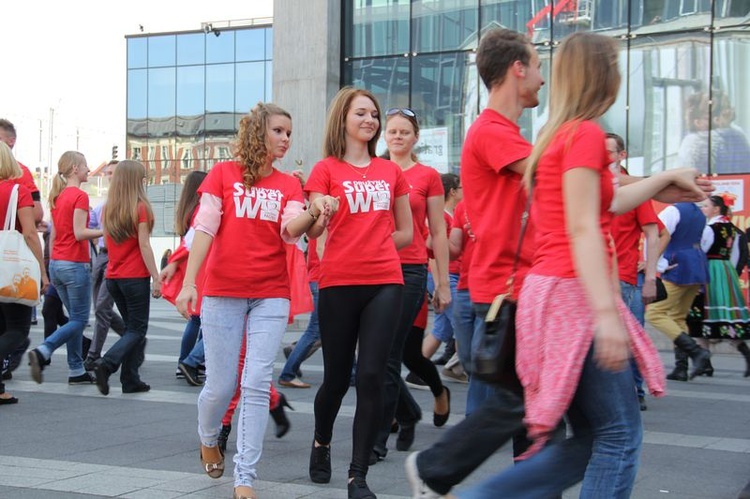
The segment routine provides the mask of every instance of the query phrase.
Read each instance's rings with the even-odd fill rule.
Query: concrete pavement
[[[147,355],[142,378],[152,386],[151,393],[122,395],[115,375],[110,396],[103,397],[94,386],[68,386],[64,347],[57,352],[41,386],[33,382],[25,365],[18,369],[5,387],[21,401],[17,405],[0,407],[0,498],[32,498],[124,497],[129,498],[211,498],[232,496],[231,457],[235,435],[231,435],[226,477],[214,481],[200,471],[196,426],[198,390],[175,378],[176,360],[184,322],[169,304],[159,300],[153,301]],[[743,378],[744,364],[737,354],[714,355],[715,376],[686,383],[669,382],[669,397],[648,400],[649,410],[643,413],[645,432],[641,466],[633,498],[736,498],[750,478],[750,379]],[[304,380],[314,385],[312,389],[283,389],[295,411],[287,411],[293,427],[283,439],[274,438],[273,421],[269,422],[257,488],[262,499],[315,498],[346,498],[346,476],[351,448],[351,426],[355,400],[353,389],[346,396],[336,425],[332,447],[333,479],[327,486],[313,484],[306,475],[313,430],[313,399],[322,379],[322,358],[318,352],[303,365]],[[409,497],[409,488],[402,468],[406,454],[392,449],[385,461],[371,468],[367,481],[381,499]],[[469,485],[512,463],[509,448],[500,451],[466,481]],[[425,449],[446,430],[433,428],[428,418],[418,426],[414,450]],[[460,421],[467,385],[451,383],[453,411],[448,427]],[[432,407],[430,392],[414,391],[427,417]],[[304,320],[297,322],[285,335],[284,342],[291,342],[300,336]],[[41,324],[32,328],[32,346],[42,341]],[[662,353],[668,369],[672,366],[671,352]],[[279,351],[276,376],[283,365],[284,357]],[[564,497],[578,497],[575,488]],[[115,340],[113,332],[106,345]]]

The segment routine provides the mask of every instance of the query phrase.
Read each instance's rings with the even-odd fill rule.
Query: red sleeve
[[[202,194],[205,193],[213,195],[219,198],[223,198],[223,192],[222,188],[223,184],[223,168],[222,164],[217,164],[211,169],[206,177],[199,187],[198,192]]]
[[[74,209],[80,209],[85,211],[88,213],[90,207],[89,204],[89,199],[88,195],[84,191],[80,190],[74,204]]]
[[[34,207],[34,202],[30,190],[24,185],[19,184],[18,193],[18,198],[17,207],[19,208],[30,207]]]
[[[505,126],[497,126],[497,129],[487,130],[483,133],[477,136],[478,142],[477,147],[473,149],[482,157],[484,163],[490,166],[494,171],[498,173],[508,166],[518,161],[526,158],[531,154],[532,146],[517,132]]]
[[[465,215],[465,211],[463,202],[459,202],[456,206],[454,211],[454,215],[450,229],[455,228],[463,230],[464,223],[463,220]]]
[[[394,198],[409,194],[410,186],[400,168],[394,163],[396,174],[396,183],[394,189]]]
[[[659,224],[659,219],[654,210],[652,202],[649,200],[639,205],[636,209],[636,219],[640,227],[650,224]]]
[[[29,169],[24,165],[18,164],[21,168],[22,172],[22,176],[20,180],[19,179],[19,184],[27,188],[31,194],[39,192],[34,182],[33,177]]]
[[[320,160],[313,168],[310,175],[305,184],[304,189],[306,193],[317,192],[326,195],[330,193],[330,173],[327,160]]]
[[[442,196],[444,197],[445,193],[442,182],[440,174],[434,169],[430,168],[429,173],[427,197]]]
[[[148,215],[145,203],[140,202],[137,207],[138,211],[138,224],[144,223],[148,223]]]
[[[562,172],[577,168],[588,168],[597,170],[601,170],[602,166],[608,164],[602,162],[603,158],[607,158],[606,144],[605,141],[606,136],[599,126],[590,121],[583,121],[576,125],[576,128],[572,132],[572,138],[568,134],[564,134],[566,151],[563,157],[561,168]]]

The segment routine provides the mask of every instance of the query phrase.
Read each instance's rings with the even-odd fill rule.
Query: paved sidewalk
[[[7,390],[21,400],[18,405],[0,407],[0,498],[72,498],[93,497],[158,498],[229,498],[232,494],[231,464],[232,434],[225,478],[213,481],[200,471],[196,426],[198,390],[175,378],[176,358],[184,322],[167,302],[153,301],[147,356],[142,378],[152,386],[151,393],[122,395],[115,375],[110,396],[102,397],[94,386],[68,386],[64,347],[55,354],[41,386],[33,382],[25,365],[14,373],[14,379],[7,383]],[[649,410],[644,413],[645,445],[633,498],[736,498],[750,478],[750,379],[741,378],[745,366],[737,354],[714,355],[715,376],[687,383],[669,382],[669,397],[649,400]],[[293,427],[286,437],[276,440],[270,420],[257,486],[261,499],[318,498],[345,498],[355,396],[353,389],[344,400],[332,442],[333,480],[326,486],[311,483],[306,473],[313,430],[313,399],[322,379],[322,358],[318,352],[303,365],[304,380],[314,385],[312,389],[283,389],[295,411],[287,411]],[[386,460],[372,467],[367,480],[380,499],[409,497],[409,488],[402,468],[406,453],[391,450]],[[414,390],[414,396],[422,406],[427,420],[418,426],[414,450],[425,449],[446,431],[431,425],[431,393]],[[510,449],[503,449],[467,480],[469,485],[512,463]],[[448,427],[460,421],[467,385],[451,383],[453,411]],[[284,343],[298,339],[304,319],[297,322],[285,335]],[[42,341],[41,325],[32,328],[32,345]],[[279,351],[276,376],[283,365],[284,357]],[[672,366],[671,353],[662,354],[668,368]],[[576,490],[570,490],[564,497],[577,497]]]

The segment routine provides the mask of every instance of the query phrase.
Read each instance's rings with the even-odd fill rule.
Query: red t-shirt
[[[222,212],[221,223],[213,241],[212,248],[206,263],[206,278],[203,290],[205,296],[248,298],[291,298],[285,244],[281,236],[282,216],[289,201],[304,202],[299,180],[274,168],[271,174],[258,180],[250,189],[244,188],[241,165],[233,161],[218,163],[212,168],[199,188],[201,194],[210,194],[222,199]]]
[[[609,168],[610,161],[605,144],[605,134],[597,123],[592,121],[568,122],[561,127],[539,160],[531,212],[537,232],[535,244],[536,250],[532,272],[536,274],[569,278],[577,276],[566,226],[562,185],[563,181],[563,174],[569,170],[582,167],[597,170],[600,175],[601,200],[599,213],[601,233],[611,259],[612,249],[610,243],[610,224],[612,215],[609,210],[614,194],[614,178]]]
[[[449,274],[455,274],[459,276],[461,268],[461,259],[460,255],[457,259],[449,261]],[[443,214],[448,238],[450,237],[450,233],[453,226],[453,219],[456,214],[452,215],[445,210]]]
[[[427,199],[434,196],[444,197],[444,191],[440,175],[437,171],[430,167],[418,163],[403,172],[404,176],[410,187],[409,196],[409,201],[412,213],[413,227],[413,239],[412,244],[398,251],[402,264],[426,264],[428,260],[428,254],[424,234],[428,232],[426,224],[427,210]]]
[[[55,233],[55,237],[51,255],[51,259],[71,262],[90,263],[90,253],[88,240],[77,241],[74,234],[73,223],[75,209],[86,211],[86,227],[89,223],[89,195],[78,187],[66,187],[55,200],[55,208],[51,212]]]
[[[469,269],[471,265],[475,242],[473,238],[469,233],[469,219],[465,208],[465,204],[462,200],[457,205],[454,211],[454,215],[451,229],[456,228],[462,230],[462,250],[460,258],[460,264],[459,281],[457,287],[458,290],[464,290],[469,289]]]
[[[4,224],[13,188],[16,184],[16,179],[12,180],[8,180],[0,181],[0,224]],[[34,203],[30,192],[23,184],[19,184],[17,208],[33,207]],[[15,227],[20,233],[22,230],[19,219],[16,216]]]
[[[321,263],[320,288],[345,285],[403,284],[401,262],[392,237],[395,221],[393,213],[395,198],[409,194],[409,186],[399,166],[390,161],[374,157],[365,178],[351,165],[335,158],[330,157],[316,163],[304,187],[308,193],[315,192],[340,198],[339,208],[329,224],[325,251]]]
[[[469,272],[469,289],[473,303],[491,303],[496,296],[507,291],[506,283],[511,271],[516,254],[522,217],[526,204],[527,197],[522,182],[522,176],[506,167],[529,156],[532,147],[521,135],[518,125],[492,109],[485,109],[471,126],[466,136],[461,157],[461,179],[468,216],[471,220],[476,242]],[[514,290],[516,296],[533,258],[534,242],[534,227],[529,223],[520,257]]]
[[[308,278],[310,282],[318,282],[320,278],[320,259],[317,253],[317,239],[310,239],[308,245],[307,254],[307,258]]]
[[[647,201],[636,208],[624,214],[613,217],[611,224],[611,232],[617,255],[619,279],[633,285],[637,285],[637,267],[640,260],[640,244],[643,226],[649,224],[658,224],[658,219],[651,201]]]
[[[108,250],[109,262],[106,269],[106,278],[111,279],[138,278],[150,277],[150,273],[146,265],[139,246],[138,234],[136,225],[136,231],[133,236],[118,244],[109,235],[105,233],[105,243]],[[144,223],[148,223],[148,212],[144,203],[139,202],[138,207],[138,224]]]
[[[19,162],[18,163],[22,171],[22,177],[16,179],[16,183],[25,186],[30,192],[33,199],[39,201],[39,191],[35,183],[32,175],[29,169],[24,165]]]

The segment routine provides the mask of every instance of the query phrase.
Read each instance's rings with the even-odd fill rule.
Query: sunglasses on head
[[[386,116],[391,116],[397,114],[402,114],[409,117],[416,118],[416,113],[412,110],[408,108],[391,108],[386,111]]]

